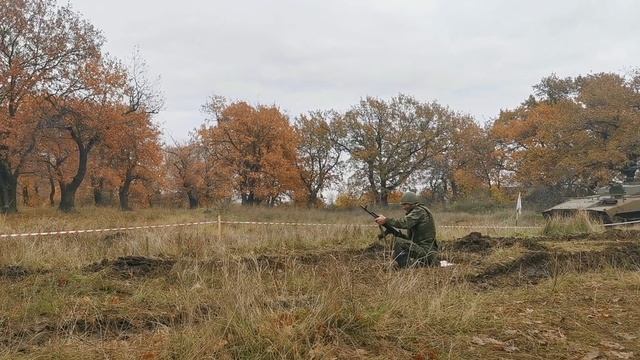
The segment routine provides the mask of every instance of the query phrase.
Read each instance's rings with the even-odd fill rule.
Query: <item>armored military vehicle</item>
[[[640,220],[640,182],[626,182],[626,183],[600,188],[595,195],[577,198],[572,198],[555,206],[543,211],[542,214],[547,218],[555,216],[569,216],[583,210],[593,218],[597,219],[604,223],[613,223]]]

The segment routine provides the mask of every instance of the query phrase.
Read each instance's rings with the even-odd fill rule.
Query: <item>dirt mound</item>
[[[601,241],[622,240],[635,240],[640,239],[640,231],[638,230],[612,229],[608,229],[603,232],[582,234],[562,236],[546,237],[543,239],[546,241],[564,241],[587,240]]]
[[[218,308],[212,304],[202,303],[189,312],[183,311],[173,311],[156,314],[145,312],[134,313],[130,314],[104,313],[96,317],[83,317],[71,319],[61,322],[54,320],[45,320],[29,325],[21,323],[8,324],[4,327],[0,327],[0,346],[15,347],[35,345],[39,346],[44,344],[54,337],[71,335],[97,337],[101,339],[127,339],[132,335],[167,327],[175,328],[186,323],[193,324],[205,318],[210,314],[217,312]]]
[[[516,237],[493,237],[476,232],[472,232],[465,236],[458,239],[450,245],[450,250],[465,252],[479,253],[486,252],[496,247],[509,247],[517,244],[531,250],[546,250],[546,248],[538,243],[543,242],[585,241],[621,241],[640,240],[640,230],[608,229],[603,232],[566,235],[562,236],[543,236],[522,238]]]
[[[104,259],[101,261],[90,265],[85,268],[86,271],[96,272],[106,270],[114,273],[124,278],[151,276],[155,276],[164,274],[171,270],[176,261],[172,259],[155,258],[140,256],[127,256],[112,260]]]
[[[457,240],[450,245],[450,250],[465,252],[480,253],[487,252],[493,248],[498,248],[511,247],[516,245],[520,245],[529,250],[546,250],[546,248],[538,243],[537,239],[510,237],[492,237],[485,235],[483,235],[479,232],[471,232],[471,233]]]
[[[18,281],[31,274],[31,271],[21,266],[17,265],[11,265],[7,266],[0,267],[0,278],[6,279],[14,281]]]
[[[622,246],[618,245],[613,245],[608,247],[599,253],[599,255],[603,261],[610,265],[630,269],[634,269],[640,271],[640,243],[636,242],[623,243]]]
[[[246,257],[241,259],[239,263],[252,270],[283,270],[293,265],[314,266],[321,266],[337,262],[349,263],[354,261],[379,260],[387,249],[381,244],[374,243],[363,249],[354,249],[336,250],[306,253],[283,255],[262,255],[255,257]]]
[[[552,276],[554,268],[551,266],[552,258],[548,252],[540,251],[532,252],[531,251],[524,254],[516,260],[506,264],[500,264],[491,266],[481,273],[472,278],[472,282],[489,282],[501,277],[509,277],[518,282],[533,283],[537,283],[540,279]]]
[[[560,251],[552,252],[544,250],[540,251],[528,251],[510,263],[491,265],[479,274],[472,276],[470,282],[479,283],[486,285],[511,285],[534,284],[544,279],[552,277],[557,274],[561,274],[569,272],[584,272],[596,270],[609,266],[627,270],[640,271],[640,244],[633,242],[627,242],[609,246],[601,251],[568,252]]]
[[[471,233],[461,238],[454,242],[452,246],[452,250],[458,251],[473,252],[483,252],[489,250],[492,246],[491,242],[492,238],[488,236],[484,236],[479,232],[471,232]]]

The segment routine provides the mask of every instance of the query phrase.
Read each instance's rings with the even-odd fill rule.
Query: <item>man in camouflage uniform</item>
[[[387,218],[382,215],[375,219],[375,222],[380,225],[387,224],[396,228],[403,229],[407,229],[407,233],[404,238],[396,237],[394,245],[394,259],[400,267],[421,266],[438,266],[438,261],[437,257],[438,251],[438,246],[436,240],[436,232],[434,219],[432,214],[428,208],[420,203],[417,195],[412,192],[405,192],[401,198],[400,202],[406,214],[404,217],[396,219],[392,218]]]

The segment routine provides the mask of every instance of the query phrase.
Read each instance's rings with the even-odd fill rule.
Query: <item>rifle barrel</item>
[[[389,233],[393,234],[393,235],[398,237],[402,237],[402,233],[400,231],[393,227],[387,224],[382,225],[387,231]],[[361,208],[372,216],[373,217],[378,219],[379,215],[369,210],[364,206],[360,205]]]

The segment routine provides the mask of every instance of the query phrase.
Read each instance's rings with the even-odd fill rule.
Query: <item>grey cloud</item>
[[[161,74],[163,90],[167,97],[167,110],[158,116],[175,138],[184,138],[189,130],[199,125],[203,117],[199,108],[212,93],[254,102],[275,103],[292,115],[314,109],[333,108],[344,110],[366,95],[388,97],[403,91],[428,101],[434,99],[459,111],[470,113],[480,120],[487,120],[497,115],[501,109],[516,106],[531,92],[531,86],[552,72],[565,76],[604,71],[621,71],[638,65],[640,25],[635,19],[640,12],[640,3],[631,0],[611,1],[500,1],[388,0],[326,1],[263,0],[227,1],[123,1],[71,0],[71,4],[103,31],[108,41],[107,49],[118,57],[127,57],[138,44],[152,71]]]

